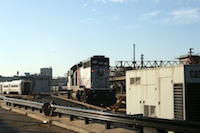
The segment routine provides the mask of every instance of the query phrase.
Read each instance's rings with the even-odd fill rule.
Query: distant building
[[[200,64],[200,53],[199,55],[195,54],[197,55],[193,55],[193,48],[190,48],[190,52],[189,50],[188,55],[183,55],[177,58],[178,59],[183,62],[188,62],[185,64]]]
[[[49,93],[50,91],[50,80],[48,75],[37,75],[25,74],[25,76],[18,76],[8,77],[4,77],[0,76],[0,82],[10,81],[22,79],[24,80],[28,80],[32,82],[31,86],[32,90],[36,93]]]
[[[59,78],[55,78],[51,80],[51,92],[54,93],[59,93],[63,91],[66,91],[67,89],[67,78],[65,77],[57,77]]]
[[[26,75],[22,76],[19,76],[18,72],[17,71],[17,76],[9,77],[4,77],[0,75],[0,82],[16,80],[21,79],[28,80],[32,82],[32,88],[34,92],[39,93],[48,93],[50,92],[50,88],[52,79],[52,69],[51,67],[49,68],[41,68],[40,70],[40,74],[30,74],[29,72],[23,73]]]
[[[33,85],[34,92],[39,93],[45,92],[48,93],[50,92],[50,83],[49,76],[47,75],[35,75],[33,76],[34,80]]]
[[[50,91],[50,80],[48,75],[41,75],[33,74],[35,75],[28,74],[24,76],[19,77],[21,78],[20,79],[28,80],[32,82],[32,88],[35,93],[49,93]]]
[[[179,60],[184,62],[188,62],[188,64],[200,64],[200,56],[198,55],[183,55],[179,57],[176,59],[180,59]]]
[[[20,78],[18,76],[8,77],[0,76],[0,82],[10,81],[18,79],[17,80]]]
[[[59,77],[55,79],[52,79],[52,85],[55,86],[66,86],[67,84],[67,78],[65,77]]]
[[[49,68],[41,68],[40,70],[40,74],[43,75],[47,75],[51,78],[49,79],[52,79],[52,68],[51,67]]]

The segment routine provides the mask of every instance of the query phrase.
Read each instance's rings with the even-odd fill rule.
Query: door
[[[160,107],[158,113],[159,111],[159,117],[169,119],[173,119],[174,117],[174,106],[173,89],[172,78],[170,77],[163,77],[165,78],[160,78],[159,86],[158,91],[159,89],[159,99],[158,103],[159,107]]]

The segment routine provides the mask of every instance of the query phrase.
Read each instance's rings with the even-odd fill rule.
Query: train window
[[[18,85],[13,85],[10,87],[18,87]]]
[[[67,76],[69,76],[69,70],[67,73]]]
[[[99,65],[103,65],[105,63],[103,62],[99,62]]]
[[[68,76],[74,75],[73,74],[73,70],[69,70],[68,72]]]
[[[7,88],[9,87],[6,85],[2,87]]]
[[[97,60],[93,60],[93,64],[97,64]]]
[[[82,63],[81,61],[78,65],[79,68],[82,67]]]
[[[108,65],[108,62],[104,62],[104,65]]]
[[[84,63],[84,68],[90,67],[91,65],[90,61],[88,61]]]

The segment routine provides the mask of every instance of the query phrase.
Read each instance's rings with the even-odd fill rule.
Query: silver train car
[[[109,66],[109,58],[108,58],[104,56],[95,56],[91,57],[86,60],[82,61],[71,67],[69,71],[68,72],[68,84],[67,82],[68,98],[74,99],[88,103],[98,105],[112,105],[116,102],[115,93],[114,89],[109,87],[109,71],[110,73]]]
[[[27,95],[31,93],[32,91],[31,85],[31,81],[23,80],[14,80],[12,81],[0,82],[0,94],[16,94]]]

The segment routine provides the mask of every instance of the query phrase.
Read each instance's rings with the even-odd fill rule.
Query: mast
[[[135,63],[136,65],[135,58],[135,44],[133,44],[133,69],[135,69]]]

